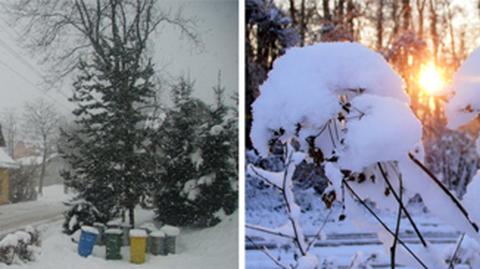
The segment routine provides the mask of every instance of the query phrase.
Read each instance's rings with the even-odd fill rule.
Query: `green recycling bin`
[[[155,231],[149,234],[149,241],[150,245],[149,248],[149,252],[153,255],[167,255],[168,253],[165,246],[165,233],[161,231]]]
[[[176,252],[176,238],[180,233],[180,232],[179,228],[172,226],[168,225],[164,225],[160,230],[161,231],[165,234],[165,249],[167,253],[171,254],[175,254]]]
[[[104,234],[106,227],[107,226],[102,223],[95,222],[93,225],[93,227],[97,229],[99,233],[98,234],[97,239],[95,244],[101,246],[103,246],[105,243],[105,236]]]
[[[110,228],[112,229],[106,229],[105,234],[106,258],[108,260],[117,260],[122,259],[121,252],[121,248],[123,244],[122,231],[121,229]]]

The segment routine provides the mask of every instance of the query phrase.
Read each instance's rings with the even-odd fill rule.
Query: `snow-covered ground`
[[[321,262],[329,261],[331,267],[325,267],[338,269],[347,268],[351,262],[355,255],[362,255],[367,258],[373,254],[377,258],[372,262],[373,268],[390,268],[389,250],[384,247],[378,239],[376,234],[366,232],[358,227],[348,220],[341,222],[330,222],[326,224],[323,230],[323,238],[317,242],[312,250],[312,254],[316,255]],[[459,235],[451,226],[442,223],[436,218],[430,214],[417,212],[414,217],[421,230],[426,240],[433,244],[434,248],[442,255],[452,253],[456,241]],[[270,269],[278,268],[264,253],[246,240],[246,268],[251,269]],[[287,248],[277,247],[271,242],[255,239],[257,246],[268,246],[273,257],[281,257],[281,261],[287,264],[292,258],[291,250]],[[418,239],[413,232],[411,225],[408,224],[406,220],[403,220],[401,230],[401,238],[414,250],[418,249],[420,245]],[[395,221],[394,216],[383,215],[384,220],[392,227]],[[307,225],[307,234],[312,234],[314,228]],[[417,269],[410,267],[398,267],[406,269]]]
[[[87,258],[83,258],[77,255],[77,244],[73,242],[69,236],[61,233],[61,220],[51,224],[38,226],[42,233],[42,243],[41,252],[38,256],[36,261],[21,265],[15,265],[9,266],[0,264],[0,268],[17,269],[84,269],[133,268],[156,269],[160,268],[179,269],[203,268],[216,269],[221,269],[238,268],[238,212],[225,218],[221,223],[214,227],[196,230],[190,229],[182,230],[177,242],[177,254],[165,256],[157,256],[147,255],[146,263],[139,265],[132,264],[128,261],[129,257],[129,247],[122,247],[122,253],[123,259],[119,261],[110,261],[105,260],[105,247],[95,246],[93,255]]]
[[[63,202],[68,200],[71,196],[71,194],[64,194],[63,185],[53,185],[51,186],[44,187],[44,194],[37,199],[39,200],[5,205],[0,206],[0,235],[16,230],[25,226],[46,223],[58,220],[62,218],[62,214],[66,208]]]
[[[373,268],[391,268],[389,257],[383,254],[385,249],[380,245],[367,245],[360,248],[357,246],[350,246],[332,247],[316,248],[312,249],[312,254],[316,255],[320,259],[321,263],[328,264],[330,267],[325,268],[345,269],[349,269],[352,259],[356,255],[361,255],[366,258],[373,254],[378,257],[372,264]],[[265,254],[260,251],[247,251],[246,268],[251,269],[277,269],[278,267],[270,260],[265,258]],[[285,261],[290,255],[284,251],[279,254]],[[396,268],[409,269],[418,269],[410,267],[398,266]]]
[[[68,200],[72,195],[63,193],[63,185],[54,185],[44,188],[44,195],[35,201],[0,206],[0,235],[29,225],[36,226],[41,231],[42,245],[36,261],[26,264],[8,266],[0,263],[0,268],[18,269],[54,269],[58,268],[67,269],[128,268],[160,268],[179,269],[202,268],[221,269],[238,268],[238,213],[228,216],[217,226],[205,229],[183,229],[177,241],[177,255],[155,256],[147,255],[146,263],[142,265],[134,265],[129,262],[129,247],[122,247],[123,261],[105,261],[105,247],[96,246],[93,255],[87,258],[83,258],[77,255],[77,244],[72,242],[71,238],[61,232],[63,218],[62,213],[66,208],[63,202]],[[136,213],[136,223],[151,221],[153,216],[153,212],[139,209]]]

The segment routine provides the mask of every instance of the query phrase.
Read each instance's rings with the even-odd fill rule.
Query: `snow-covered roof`
[[[40,156],[26,156],[28,157],[24,157],[16,159],[17,160],[15,161],[24,166],[37,165],[41,163],[42,161],[42,157]]]
[[[6,150],[4,147],[0,147],[0,168],[18,168],[19,166],[19,164],[8,155]]]
[[[42,156],[27,156],[25,157],[19,158],[15,160],[17,163],[23,165],[23,166],[38,165],[42,163]],[[55,153],[48,157],[46,161],[47,163],[53,159],[59,156],[59,155]]]

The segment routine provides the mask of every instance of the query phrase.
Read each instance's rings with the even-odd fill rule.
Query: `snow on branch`
[[[446,114],[448,121],[448,128],[455,129],[470,122],[479,115],[480,107],[480,94],[477,93],[480,86],[480,49],[475,49],[459,68],[454,77],[451,89],[454,91],[454,95],[448,102],[446,106]]]
[[[265,181],[265,183],[272,185],[281,193],[285,205],[288,221],[283,225],[275,229],[249,224],[246,225],[247,233],[248,238],[255,236],[265,237],[271,235],[277,238],[271,238],[279,242],[278,237],[291,241],[295,245],[298,256],[295,266],[289,267],[280,266],[283,268],[292,268],[315,269],[318,265],[318,261],[317,257],[309,254],[308,252],[310,245],[306,238],[300,222],[301,209],[295,200],[295,195],[293,191],[293,183],[292,179],[297,165],[304,159],[305,155],[294,150],[290,143],[284,145],[285,158],[285,169],[280,172],[271,172],[249,165],[246,172]],[[259,248],[278,265],[279,262],[272,257],[270,253],[263,248]]]

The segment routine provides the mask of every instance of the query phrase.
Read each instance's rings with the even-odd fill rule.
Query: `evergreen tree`
[[[146,182],[153,178],[148,164],[152,161],[151,154],[145,149],[145,142],[147,138],[147,131],[144,127],[147,117],[142,109],[151,102],[154,94],[152,81],[153,71],[153,66],[149,60],[138,61],[137,49],[122,46],[118,49],[114,42],[112,47],[104,50],[108,53],[107,58],[112,62],[106,62],[98,55],[94,53],[92,61],[81,61],[79,67],[80,74],[74,84],[74,95],[71,99],[77,106],[73,113],[76,117],[75,122],[79,128],[75,133],[62,133],[67,137],[71,150],[63,150],[63,156],[71,166],[70,170],[63,173],[67,185],[78,191],[78,199],[83,199],[92,204],[101,214],[103,222],[128,210],[130,224],[134,226],[134,208],[146,193]]]
[[[187,225],[191,224],[205,226],[214,225],[218,220],[216,214],[222,207],[227,214],[233,212],[236,205],[236,192],[233,187],[236,181],[235,162],[231,157],[232,151],[236,146],[232,141],[232,127],[226,125],[225,117],[228,113],[228,107],[224,106],[223,97],[224,88],[218,86],[214,89],[218,100],[215,106],[209,107],[202,101],[192,97],[193,83],[182,79],[172,90],[172,99],[175,107],[167,113],[167,117],[161,129],[155,137],[159,149],[162,167],[163,171],[159,177],[155,200],[157,217],[160,221],[175,225]]]
[[[237,194],[236,187],[237,181],[236,164],[234,154],[236,146],[237,131],[235,127],[236,123],[227,119],[229,108],[225,105],[223,97],[225,90],[221,85],[219,80],[218,85],[213,89],[216,97],[216,104],[210,108],[210,119],[198,141],[199,147],[201,149],[203,161],[200,170],[200,177],[197,181],[197,185],[200,193],[196,202],[203,211],[200,223],[208,226],[216,224],[219,221],[218,216],[223,213],[230,214],[235,211],[237,204]]]
[[[198,153],[195,143],[198,132],[199,123],[203,121],[207,115],[208,111],[203,102],[192,97],[193,82],[189,81],[184,78],[180,78],[179,82],[174,85],[171,90],[172,94],[173,108],[167,112],[166,118],[159,131],[154,135],[152,139],[161,160],[160,163],[161,170],[155,190],[154,196],[157,218],[161,221],[175,225],[185,225],[192,224],[198,215],[198,210],[191,210],[196,207],[188,198],[182,195],[185,183],[197,176],[198,172],[198,163],[194,162]]]

